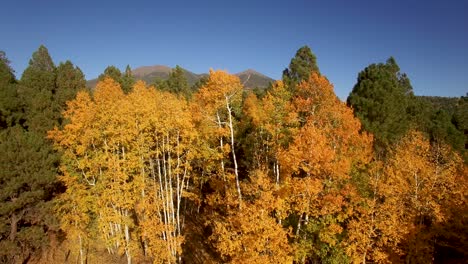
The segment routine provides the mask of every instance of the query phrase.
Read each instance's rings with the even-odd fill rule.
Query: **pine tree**
[[[120,84],[121,84],[122,80],[122,74],[120,70],[116,67],[112,65],[107,67],[106,68],[103,73],[98,76],[98,81],[102,81],[107,77],[109,77]]]
[[[6,54],[4,51],[0,51],[0,83],[14,83],[16,80],[13,69],[11,68],[10,63],[10,62],[6,56]]]
[[[169,91],[173,93],[181,95],[187,98],[191,95],[188,84],[184,69],[177,65],[171,72],[167,81],[167,86]]]
[[[408,114],[412,93],[412,88],[408,77],[404,74],[400,73],[400,69],[394,58],[390,57],[386,63],[372,64],[359,73],[357,82],[347,100],[348,104],[354,109],[356,115],[362,122],[364,129],[374,134],[375,138],[375,148],[381,155],[392,144],[399,140],[399,138],[405,134],[410,124],[410,118]]]
[[[20,124],[23,122],[22,117],[22,105],[18,97],[17,91],[18,87],[16,79],[13,71],[10,66],[10,63],[3,51],[0,51],[0,128],[3,129],[13,126],[16,124]]]
[[[308,46],[304,46],[298,49],[294,57],[292,58],[288,68],[283,71],[283,80],[288,88],[294,93],[295,89],[295,86],[304,80],[307,80],[312,72],[320,73],[318,65],[317,67],[316,57]]]
[[[131,91],[136,81],[132,73],[132,71],[129,65],[127,65],[124,74],[122,75],[121,82],[121,86],[123,91],[127,94]]]
[[[47,48],[41,45],[38,50],[34,52],[27,68],[23,73],[20,83],[19,91],[19,95],[25,104],[25,112],[26,126],[29,131],[36,131],[40,133],[44,133],[55,125],[57,125],[57,121],[59,116],[58,108],[54,102],[54,95],[56,91],[56,68],[48,52]]]
[[[2,200],[1,216],[6,225],[1,228],[8,228],[9,240],[5,240],[13,255],[17,255],[16,261],[21,261],[37,253],[48,244],[48,237],[58,231],[54,223],[55,219],[51,211],[51,201],[60,189],[56,179],[59,155],[46,138],[46,131],[51,129],[56,125],[60,124],[60,112],[66,101],[74,97],[77,89],[84,87],[84,79],[82,73],[69,62],[61,64],[57,70],[45,46],[40,46],[33,56],[19,83],[15,84],[11,78],[12,74],[8,74],[9,84],[2,92],[7,92],[8,104],[1,104],[2,118],[6,127],[1,133],[0,147],[2,152],[0,170]],[[6,60],[2,60],[3,71]],[[5,230],[1,230],[3,238]]]
[[[56,82],[56,91],[54,95],[54,104],[59,108],[55,111],[61,112],[65,109],[67,101],[74,99],[78,91],[86,88],[86,81],[82,72],[79,68],[74,66],[72,62],[67,61],[64,63],[60,63],[56,70],[57,75]]]
[[[50,212],[52,199],[54,195],[56,187],[55,183],[56,167],[59,158],[50,145],[46,144],[42,135],[35,132],[28,132],[18,125],[6,129],[0,132],[0,179],[0,220],[2,224],[0,228],[0,248],[0,258],[1,262],[21,262],[34,254],[39,253],[42,248],[48,245],[48,233],[54,230],[54,219]]]

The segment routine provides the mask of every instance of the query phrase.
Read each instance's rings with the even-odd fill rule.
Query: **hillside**
[[[167,80],[171,71],[170,67],[162,65],[155,65],[153,66],[144,66],[136,68],[132,72],[136,79],[145,81],[147,83],[153,83],[157,79]],[[266,88],[273,79],[252,69],[248,69],[248,70],[234,74],[239,77],[245,88],[252,89],[257,87],[262,88]],[[196,74],[188,70],[184,69],[185,73],[189,86],[194,85],[198,80],[207,75],[207,73]],[[87,86],[91,88],[95,87],[98,79],[87,80]]]
[[[235,74],[235,75],[239,77],[241,81],[241,83],[243,83],[246,88],[250,88],[263,87],[261,88],[267,87],[270,83],[274,81],[273,79],[258,72],[252,69],[248,69],[248,70]]]
[[[429,96],[418,96],[416,97],[428,103],[435,109],[439,110],[443,110],[449,114],[449,115],[453,115],[456,110],[457,106],[459,102],[460,98],[454,97]]]

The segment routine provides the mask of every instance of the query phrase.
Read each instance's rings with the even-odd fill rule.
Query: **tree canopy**
[[[356,114],[360,119],[365,129],[374,134],[377,148],[385,148],[400,139],[410,127],[410,119],[408,114],[411,97],[413,93],[409,79],[404,73],[400,73],[400,69],[394,58],[390,57],[386,63],[372,64],[359,73],[356,83],[347,100],[348,104],[353,108]]]
[[[86,90],[83,72],[70,61],[60,62],[56,67],[44,45],[33,54],[28,67],[18,81],[4,52],[0,52],[0,218],[0,262],[7,263],[360,263],[460,263],[466,260],[468,211],[466,197],[468,168],[466,164],[467,97],[455,98],[420,97],[413,94],[410,81],[392,57],[385,63],[371,64],[358,74],[357,82],[345,104],[336,96],[332,82],[318,70],[315,56],[307,46],[300,48],[282,78],[260,93],[244,87],[238,76],[219,70],[213,70],[190,89],[183,69],[177,65],[156,87],[134,79],[130,65],[123,72],[110,65],[99,78],[96,89]]]
[[[293,86],[304,80],[307,80],[312,72],[316,72],[316,73],[320,74],[319,68],[316,61],[316,57],[308,46],[304,46],[298,49],[294,57],[292,58],[288,68],[283,71],[283,81],[289,86]]]

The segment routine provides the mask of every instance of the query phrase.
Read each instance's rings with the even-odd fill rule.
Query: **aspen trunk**
[[[223,181],[226,181],[225,176],[225,172],[224,159],[221,159],[221,165]],[[217,123],[219,128],[222,128],[222,125],[219,114],[217,111]],[[223,138],[221,135],[220,140],[220,150],[223,151],[223,147],[224,143],[223,142]],[[226,186],[225,187],[226,189]]]
[[[84,260],[83,256],[84,254],[83,250],[82,241],[81,235],[79,235],[79,246],[80,260],[80,264],[84,264]]]
[[[229,121],[229,125],[231,141],[231,151],[233,159],[234,165],[234,169],[236,180],[236,186],[238,194],[239,204],[239,209],[241,209],[242,205],[242,196],[240,186],[238,170],[238,166],[235,151],[235,146],[234,131],[232,117],[232,110],[229,104],[229,101],[227,96],[226,99],[226,107],[228,111]]]
[[[302,217],[302,213],[301,213],[298,221],[296,233],[296,236],[298,236],[301,228]]]
[[[128,225],[125,225],[124,229],[126,244],[126,248],[125,250],[127,258],[127,263],[130,264],[132,263],[132,259],[130,249],[130,238],[129,229]]]

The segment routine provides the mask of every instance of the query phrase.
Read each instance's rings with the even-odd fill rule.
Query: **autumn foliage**
[[[261,99],[252,93],[245,93],[238,78],[223,71],[210,71],[209,78],[189,101],[182,97],[157,90],[140,81],[126,95],[118,83],[109,78],[102,80],[93,92],[81,92],[71,101],[63,114],[68,123],[62,128],[56,128],[48,133],[57,149],[63,153],[59,177],[67,190],[57,198],[55,210],[74,256],[84,264],[92,249],[119,256],[125,256],[127,263],[149,261],[155,263],[208,262],[239,263],[351,263],[428,262],[439,246],[435,241],[446,241],[458,235],[448,231],[463,223],[449,225],[447,221],[456,218],[456,212],[450,208],[465,206],[466,168],[462,159],[444,144],[433,144],[420,133],[411,132],[401,140],[383,161],[374,156],[372,135],[364,131],[359,120],[348,106],[337,98],[329,81],[317,72],[312,72],[308,78],[296,84],[294,91],[288,90],[282,81],[275,82]],[[186,252],[196,244],[206,254]]]
[[[166,81],[156,81],[156,87],[135,79],[129,66],[124,73],[110,65],[100,77],[95,89],[86,89],[83,73],[69,61],[55,66],[46,48],[42,46],[34,54],[21,79],[17,81],[4,53],[0,51],[0,188],[0,263],[346,263],[465,263],[468,258],[467,226],[468,222],[466,149],[463,145],[463,131],[466,127],[466,98],[415,100],[409,80],[392,58],[385,64],[372,65],[361,72],[347,104],[337,98],[332,84],[319,70],[315,57],[308,47],[301,48],[283,75],[283,80],[271,83],[268,88],[251,90],[244,87],[239,77],[220,70],[213,70],[190,88],[182,68],[176,67]],[[457,106],[438,111],[426,109],[431,102],[456,102]]]

